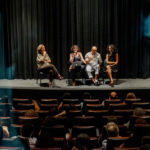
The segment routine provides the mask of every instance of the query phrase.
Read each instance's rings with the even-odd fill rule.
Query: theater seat
[[[86,109],[89,110],[100,110],[104,109],[104,105],[102,104],[86,104]]]
[[[135,124],[134,127],[133,135],[136,146],[142,145],[141,144],[142,135],[143,136],[150,136],[150,124]]]
[[[114,148],[126,143],[127,143],[127,141],[131,138],[127,137],[111,137],[107,138],[107,150],[114,150]]]
[[[130,106],[134,109],[138,107],[145,109],[149,109],[150,107],[150,103],[148,102],[136,102],[132,103],[132,106]]]
[[[72,124],[75,125],[87,126],[90,125],[96,126],[96,120],[94,116],[78,116],[73,118],[72,119]]]
[[[147,144],[149,144],[150,142],[150,136],[142,136],[142,145]]]
[[[129,108],[131,108],[132,103],[137,102],[142,102],[142,99],[141,98],[138,98],[134,99],[126,99],[124,100],[127,105],[128,103]]]
[[[41,99],[40,102],[42,104],[57,104],[58,103],[57,99]]]
[[[50,110],[52,108],[57,108],[58,105],[56,104],[40,104],[40,110]]]
[[[35,109],[35,108],[34,104],[30,103],[32,104],[21,103],[18,103],[15,108],[15,109],[20,110],[24,110]]]
[[[23,126],[24,125],[16,124],[11,124],[9,128],[10,133],[10,137],[14,136],[18,136],[20,133],[20,131]]]
[[[38,122],[39,124],[38,120],[39,122],[39,118],[37,117],[29,117],[23,116],[19,116],[18,120],[19,118],[19,124],[30,123],[32,123],[36,125]]]
[[[88,110],[87,115],[92,116],[93,116],[98,119],[98,118],[102,118],[100,117],[108,115],[108,110]]]
[[[75,110],[81,110],[81,105],[79,104],[64,104],[63,107],[63,109],[67,109],[70,110],[68,109]]]
[[[66,104],[79,104],[80,103],[79,99],[63,99],[63,103]]]
[[[82,114],[82,110],[69,110],[70,115],[71,119],[72,117],[81,116]]]
[[[114,150],[140,150],[140,148],[138,147],[127,147],[121,148],[117,147],[119,148],[115,147]]]
[[[91,137],[96,137],[96,127],[94,126],[73,126],[72,129],[72,137],[75,137],[81,133],[85,133],[89,135]]]
[[[100,103],[99,99],[83,99],[84,104],[99,104]]]
[[[117,104],[109,104],[109,108],[108,108],[110,113],[114,112],[112,111],[114,110],[118,110],[123,109],[121,110],[126,109],[128,109],[128,105],[124,103],[119,103]]]
[[[65,137],[65,135],[67,131],[64,126],[65,125],[54,125],[56,126],[48,127],[44,127],[44,125],[41,129],[41,134],[44,134],[42,135],[47,134],[48,134],[52,136],[53,137]]]
[[[114,104],[121,103],[123,101],[120,99],[112,99],[114,100],[105,99],[104,101],[104,105],[107,110],[110,104]]]

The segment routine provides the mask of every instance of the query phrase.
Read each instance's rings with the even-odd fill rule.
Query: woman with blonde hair
[[[50,77],[52,74],[57,76],[60,80],[63,78],[60,74],[56,68],[51,62],[51,60],[49,56],[46,51],[45,46],[43,44],[39,44],[41,45],[38,45],[37,50],[37,58],[36,58],[38,69],[39,71],[49,74],[49,78],[50,82],[49,83],[49,87],[52,87],[52,82],[53,78]]]

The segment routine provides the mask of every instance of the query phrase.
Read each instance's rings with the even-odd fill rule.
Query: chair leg
[[[36,83],[37,84],[38,84],[39,74],[37,71]]]
[[[38,84],[38,77],[36,80],[36,84]]]

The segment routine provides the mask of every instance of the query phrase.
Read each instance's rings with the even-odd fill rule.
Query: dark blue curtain
[[[102,55],[103,59],[105,59],[106,48],[108,44],[113,43],[117,46],[119,53],[119,71],[120,77],[125,78],[134,77],[132,78],[143,77],[150,77],[150,51],[149,46],[144,43],[143,31],[145,10],[146,10],[145,6],[149,6],[149,0],[73,0],[3,0],[1,9],[2,13],[1,26],[5,24],[1,30],[4,34],[0,35],[3,40],[4,38],[4,45],[1,51],[3,63],[6,62],[5,64],[6,68],[3,68],[5,73],[2,77],[6,78],[10,77],[15,78],[34,78],[36,75],[36,46],[41,43],[45,44],[47,51],[53,62],[61,73],[66,77],[67,77],[69,53],[71,45],[75,44],[79,45],[83,54],[89,51],[92,45],[97,45],[99,51]],[[7,67],[7,73],[5,72]],[[147,11],[149,14],[149,9]]]

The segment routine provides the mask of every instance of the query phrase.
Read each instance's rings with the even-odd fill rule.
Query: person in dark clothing
[[[69,69],[73,83],[72,84],[74,87],[76,84],[75,79],[76,77],[76,75],[80,70],[82,73],[85,68],[85,64],[84,66],[85,62],[85,61],[81,52],[80,53],[80,49],[78,45],[74,45],[71,47],[71,51],[69,60],[71,64],[69,68]],[[74,66],[73,63],[75,62],[81,62],[81,65],[79,66]]]
[[[110,80],[110,85],[113,85],[114,83],[112,76],[112,71],[117,68],[119,59],[118,53],[116,48],[114,44],[109,44],[111,45],[108,45],[107,49],[108,51],[106,55],[105,64],[104,64],[106,68],[106,71]]]

